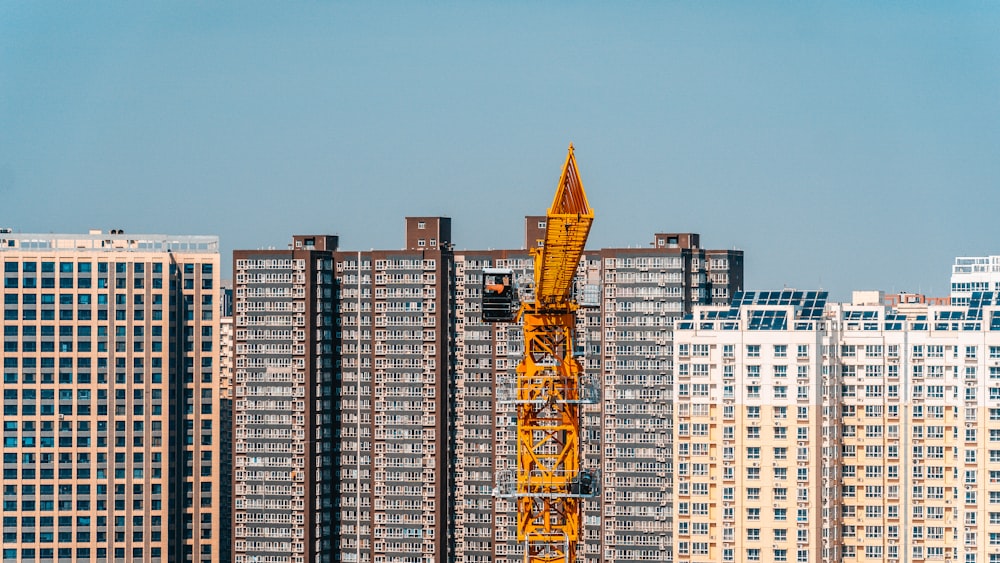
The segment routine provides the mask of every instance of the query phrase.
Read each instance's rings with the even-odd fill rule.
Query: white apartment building
[[[971,563],[1000,562],[1000,293],[975,293],[967,306],[929,306],[926,315],[906,316],[877,305],[827,304],[823,293],[787,291],[736,294],[732,307],[698,307],[675,331],[674,430],[674,533],[676,561],[946,561]]]
[[[1000,256],[986,256],[982,257],[957,257],[952,267],[951,284],[951,303],[955,305],[968,305],[973,292],[1000,291]]]

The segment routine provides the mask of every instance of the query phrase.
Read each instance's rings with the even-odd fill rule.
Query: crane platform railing
[[[582,375],[578,385],[569,381],[560,373],[553,370],[547,370],[540,373],[526,381],[522,378],[509,377],[499,380],[497,388],[497,402],[501,404],[532,404],[536,405],[555,404],[597,404],[600,399],[600,389],[593,377]]]
[[[509,499],[514,498],[534,497],[543,498],[576,498],[580,499],[593,498],[599,494],[599,486],[600,480],[599,471],[582,469],[574,471],[559,470],[550,472],[542,470],[534,470],[523,473],[520,482],[517,473],[513,470],[504,470],[497,473],[495,478],[496,483],[493,493],[496,497]]]

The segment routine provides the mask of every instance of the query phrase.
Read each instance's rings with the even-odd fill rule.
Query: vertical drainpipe
[[[356,439],[358,447],[356,457],[356,554],[355,563],[360,563],[360,507],[361,493],[360,489],[361,451],[361,422],[360,418],[361,410],[361,387],[362,379],[361,356],[361,258],[361,251],[357,251],[357,284],[356,307],[357,345],[356,350],[357,380],[356,385],[357,396],[356,403]]]

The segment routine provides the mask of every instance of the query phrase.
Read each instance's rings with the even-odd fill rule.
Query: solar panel
[[[753,310],[751,313],[748,325],[748,330],[787,330],[787,323],[786,312],[778,310]]]
[[[936,314],[936,320],[961,320],[965,317],[965,313],[961,311],[938,311]]]
[[[965,318],[972,320],[982,320],[982,308],[988,306],[995,306],[1000,305],[1000,292],[988,291],[984,292],[978,291],[973,293],[968,303],[968,310]]]
[[[993,331],[1000,330],[1000,311],[994,311],[991,315],[990,326],[990,330]]]

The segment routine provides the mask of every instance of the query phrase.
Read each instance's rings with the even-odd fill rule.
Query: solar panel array
[[[739,292],[734,293],[729,313],[729,318],[737,318],[740,307],[744,305],[792,305],[796,307],[798,312],[796,318],[801,320],[812,319],[816,320],[821,319],[827,302],[828,292],[824,291],[814,291],[782,290],[781,291]]]
[[[750,314],[748,325],[748,330],[787,330],[787,318],[786,311],[780,310],[752,310]]]
[[[876,320],[878,317],[877,311],[873,310],[867,310],[855,311],[845,311],[843,314],[843,320],[853,321],[862,320]]]
[[[982,320],[982,308],[986,306],[995,306],[1000,305],[1000,292],[987,291],[989,292],[973,292],[969,302],[968,308],[967,319],[972,320]]]
[[[895,331],[903,330],[904,322],[907,318],[905,314],[886,313],[885,318],[885,330],[897,330]]]
[[[963,320],[965,317],[965,312],[961,311],[949,311],[938,311],[936,314],[936,320]]]
[[[735,320],[740,317],[740,309],[744,306],[794,306],[796,310],[795,321],[821,320],[829,292],[821,291],[809,291],[781,290],[783,291],[735,292],[729,310],[705,311],[703,321],[725,320],[723,329],[736,329]],[[983,307],[1000,307],[1000,291],[973,292],[967,311],[946,310],[934,311],[935,330],[980,330],[983,313]],[[749,330],[786,330],[788,325],[787,312],[772,310],[751,310],[747,325]],[[912,321],[910,328],[914,330],[928,330],[931,324],[927,314],[921,314],[911,317],[901,313],[885,312],[883,330],[904,330],[907,321]],[[877,330],[879,314],[877,310],[852,310],[843,312],[843,321],[867,321],[865,330]],[[1000,330],[1000,311],[993,311],[990,316],[990,330]],[[679,327],[681,329],[691,329],[694,325],[691,314],[685,316]],[[796,327],[811,327],[803,323],[796,323]]]

